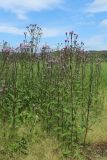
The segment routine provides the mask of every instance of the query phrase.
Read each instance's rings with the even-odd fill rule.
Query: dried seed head
[[[71,35],[73,35],[73,31],[68,33]]]

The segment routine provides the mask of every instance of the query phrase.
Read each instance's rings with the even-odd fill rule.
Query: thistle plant
[[[101,113],[101,108],[98,104],[99,102],[100,92],[99,92],[101,77],[101,63],[99,58],[87,53],[84,49],[84,42],[78,43],[78,35],[73,32],[67,33],[67,31],[65,35],[66,37],[65,44],[64,48],[60,48],[55,52],[46,52],[46,50],[42,50],[40,54],[34,56],[34,54],[22,53],[16,54],[14,53],[11,55],[4,53],[0,56],[0,108],[1,106],[0,115],[0,125],[4,127],[4,138],[6,133],[6,127],[7,125],[11,126],[12,130],[15,131],[22,125],[30,126],[30,133],[34,131],[36,125],[40,123],[44,131],[46,131],[48,135],[56,137],[62,145],[60,146],[66,151],[68,150],[70,154],[74,154],[75,146],[82,144],[86,144],[87,136],[89,130],[92,125],[96,121],[98,117]]]

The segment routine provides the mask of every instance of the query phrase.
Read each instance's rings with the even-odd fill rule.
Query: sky
[[[24,36],[23,32],[28,30],[25,28],[30,24],[37,24],[42,28],[43,32],[43,34],[41,40],[41,45],[47,43],[51,46],[57,46],[58,43],[64,43],[65,37],[65,32],[68,32],[73,31],[79,35],[79,41],[83,41],[85,44],[85,49],[88,50],[106,50],[107,48],[107,0],[5,0],[7,1],[0,0],[0,43],[4,40],[9,42],[14,47],[18,46],[20,42],[24,41]]]

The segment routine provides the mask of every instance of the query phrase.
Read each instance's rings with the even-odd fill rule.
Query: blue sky
[[[8,41],[11,45],[16,46],[24,40],[23,32],[26,31],[26,27],[27,25],[35,23],[39,25],[43,30],[43,34],[41,42],[42,44],[46,42],[52,46],[56,46],[58,42],[59,43],[64,42],[65,36],[65,32],[68,31],[68,32],[73,30],[75,32],[79,34],[79,39],[80,41],[84,41],[85,45],[85,49],[96,49],[98,50],[107,49],[107,0],[8,0],[6,1],[0,0],[0,43],[3,39],[4,40]]]

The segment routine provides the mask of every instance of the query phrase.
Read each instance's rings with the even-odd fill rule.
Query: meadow
[[[68,48],[68,40],[66,47],[62,50],[50,53],[45,52],[43,49],[40,54],[33,55],[28,53],[12,53],[14,54],[4,53],[0,53],[0,160],[49,160],[79,160],[98,159],[102,160],[107,159],[107,152],[106,154],[107,146],[107,124],[106,126],[107,116],[106,114],[107,110],[106,106],[107,104],[106,94],[107,94],[106,88],[107,84],[106,77],[107,79],[107,64],[100,55],[90,54],[84,51],[82,42],[79,48],[76,43],[76,36],[70,33],[71,46],[70,44]]]

